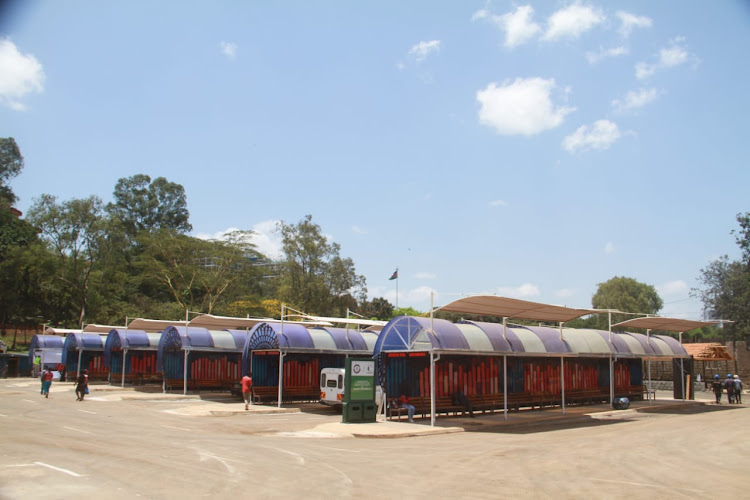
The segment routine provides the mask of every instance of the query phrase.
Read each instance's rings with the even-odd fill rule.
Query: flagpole
[[[396,272],[396,309],[398,309],[398,286],[399,280],[398,271],[398,267],[397,265]]]

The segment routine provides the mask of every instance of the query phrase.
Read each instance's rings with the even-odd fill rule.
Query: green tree
[[[372,301],[366,301],[362,302],[358,312],[364,316],[374,319],[387,321],[394,317],[394,306],[386,299],[382,297],[374,298]]]
[[[732,231],[736,241],[742,252],[742,259],[731,261],[727,255],[722,256],[702,269],[698,279],[702,287],[693,290],[693,295],[699,297],[703,304],[705,315],[715,319],[724,319],[734,321],[724,325],[723,332],[725,339],[734,341],[750,333],[750,213],[737,214],[737,220],[741,229]]]
[[[329,242],[322,233],[319,225],[313,223],[311,215],[307,215],[296,224],[280,223],[284,259],[280,267],[280,274],[278,278],[278,295],[280,299],[306,312],[322,315],[344,315],[346,308],[355,309],[358,300],[364,300],[366,293],[366,282],[364,277],[357,274],[352,259],[340,257],[340,244]]]
[[[225,293],[250,269],[252,260],[257,254],[254,245],[248,241],[249,231],[237,231],[229,235],[227,240],[201,240],[169,230],[160,230],[152,233],[142,232],[139,238],[139,243],[143,251],[139,258],[140,265],[144,273],[155,283],[170,294],[173,300],[184,310],[211,314]]]
[[[99,265],[100,261],[107,251],[103,220],[103,206],[101,200],[95,196],[84,199],[73,199],[58,204],[56,197],[46,194],[35,200],[29,211],[28,221],[41,230],[42,236],[58,260],[57,273],[58,289],[62,297],[69,291],[72,296],[72,307],[75,311],[76,324],[82,327],[86,315],[93,272]]]
[[[614,309],[628,313],[647,314],[656,314],[663,306],[663,302],[653,286],[641,283],[632,278],[622,277],[615,277],[603,283],[599,283],[596,292],[592,298],[592,308],[597,309]],[[601,314],[593,317],[591,327],[607,329],[608,325],[607,315]],[[635,316],[614,313],[612,317],[612,324],[620,322]]]
[[[16,197],[8,184],[11,179],[19,175],[24,165],[24,159],[14,138],[0,138],[0,207],[5,204],[11,205],[16,202]]]
[[[152,231],[162,229],[172,230],[181,233],[189,232],[193,228],[189,222],[189,214],[184,187],[177,183],[169,182],[165,177],[159,177],[151,181],[150,175],[138,174],[127,178],[122,178],[117,181],[113,192],[114,202],[107,204],[107,212],[114,218],[122,223],[128,235],[134,238],[142,231]]]

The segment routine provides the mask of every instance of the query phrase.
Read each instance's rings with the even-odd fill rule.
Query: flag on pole
[[[396,269],[393,273],[389,279],[390,280],[398,279],[398,269]]]

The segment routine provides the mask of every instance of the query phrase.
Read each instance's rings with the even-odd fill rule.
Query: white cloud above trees
[[[659,93],[656,88],[645,88],[627,92],[623,99],[614,99],[611,104],[613,109],[617,112],[626,112],[635,110],[641,108],[654,101],[658,97]]]
[[[605,21],[606,17],[602,11],[593,7],[575,3],[553,13],[547,20],[547,30],[541,38],[546,41],[554,41],[565,38],[577,38]]]
[[[578,151],[586,151],[591,149],[600,150],[606,150],[621,137],[621,133],[617,124],[605,119],[595,121],[591,127],[584,125],[580,127],[572,134],[564,138],[563,143],[563,148],[569,152],[574,153]]]
[[[475,13],[471,20],[487,20],[505,32],[505,40],[504,45],[509,48],[512,48],[527,42],[539,34],[542,30],[541,26],[532,21],[534,10],[530,5],[518,6],[515,11],[506,13],[501,15],[493,14],[487,10],[483,9]]]
[[[503,84],[491,83],[485,88],[477,92],[476,98],[480,105],[479,116],[480,123],[493,128],[501,135],[534,135],[561,125],[567,115],[576,108],[553,103],[552,91],[556,88],[555,79],[531,78],[518,78],[511,82],[507,82]]]
[[[41,64],[32,54],[22,54],[9,38],[0,39],[0,105],[6,106],[17,111],[24,111],[28,108],[21,100],[29,94],[35,92],[40,93],[44,90],[45,75]]]

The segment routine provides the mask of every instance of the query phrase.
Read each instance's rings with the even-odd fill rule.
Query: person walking
[[[252,378],[248,375],[246,375],[241,378],[242,393],[245,404],[245,410],[249,410],[249,405],[253,403],[251,402],[252,386]]]
[[[712,388],[715,395],[715,403],[720,405],[723,390],[723,386],[719,375],[715,374],[713,383],[712,384]]]
[[[734,379],[732,378],[732,374],[727,374],[726,378],[724,381],[723,385],[727,392],[727,396],[729,404],[735,404],[734,385]]]
[[[79,376],[76,383],[76,389],[77,401],[83,401],[85,395],[88,391],[88,371],[86,368]]]
[[[42,372],[41,377],[42,383],[41,381],[42,387],[42,394],[47,398],[49,397],[49,393],[50,389],[53,379],[53,373],[49,368],[45,368]]]
[[[734,377],[734,382],[735,402],[741,405],[742,401],[742,397],[741,399],[742,391],[742,384],[741,380],[737,374],[735,374]]]

